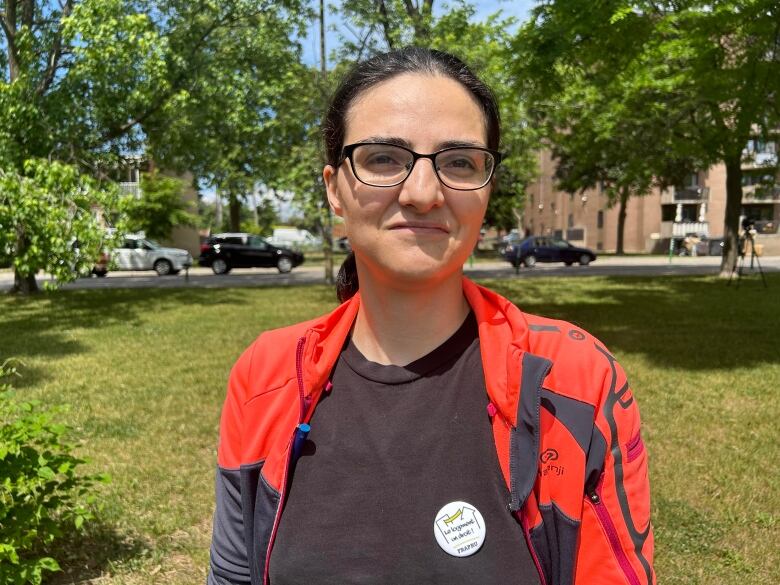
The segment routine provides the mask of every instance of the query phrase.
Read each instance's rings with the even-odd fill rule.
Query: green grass
[[[51,293],[32,299],[0,298],[0,361],[12,355],[24,361],[18,392],[54,404],[71,404],[67,417],[82,440],[81,453],[91,457],[91,468],[110,472],[114,482],[102,490],[103,509],[97,522],[56,551],[66,571],[48,581],[53,585],[91,580],[91,584],[204,583],[213,501],[212,486],[219,412],[229,369],[236,357],[261,331],[315,316],[335,306],[332,291],[319,286],[293,288],[71,291]],[[770,289],[748,278],[738,291],[713,278],[548,278],[494,281],[486,283],[528,311],[573,321],[600,337],[621,361],[629,376],[643,412],[644,435],[650,449],[658,579],[665,584],[774,584],[780,554],[780,484],[778,435],[780,372],[780,274],[769,274]]]

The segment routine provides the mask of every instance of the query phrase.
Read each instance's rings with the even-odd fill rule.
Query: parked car
[[[596,254],[588,248],[574,246],[567,241],[551,237],[541,236],[531,236],[518,243],[509,245],[504,248],[501,255],[514,266],[518,268],[521,264],[527,267],[532,267],[538,262],[563,262],[568,266],[577,263],[581,265],[588,265],[597,258]]]
[[[333,251],[348,253],[352,252],[351,244],[349,242],[348,237],[344,236],[343,237],[336,239],[333,244]]]
[[[289,228],[275,228],[271,237],[266,240],[269,244],[282,248],[292,249],[309,248],[319,248],[323,245],[321,238],[315,236],[305,229]]]
[[[152,240],[139,235],[126,235],[123,239],[121,246],[115,249],[112,255],[113,267],[119,270],[154,270],[159,276],[174,275],[184,269],[189,268],[192,264],[193,259],[188,251],[176,248],[165,247]]]
[[[258,236],[246,233],[223,233],[210,236],[201,246],[201,252],[199,262],[201,266],[210,266],[215,274],[226,274],[234,268],[259,267],[276,267],[280,273],[287,273],[304,262],[304,255],[300,252],[283,247],[273,245],[263,238]]]

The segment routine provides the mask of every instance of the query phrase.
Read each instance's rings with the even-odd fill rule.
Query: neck
[[[451,336],[460,327],[470,310],[462,290],[462,273],[459,271],[439,282],[417,287],[395,287],[386,281],[378,282],[364,272],[359,274],[361,302],[352,334],[352,341],[360,352],[369,360],[381,364],[406,365],[434,350]]]

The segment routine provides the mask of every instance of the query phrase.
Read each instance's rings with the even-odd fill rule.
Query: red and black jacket
[[[641,439],[638,407],[621,367],[599,341],[570,323],[525,314],[504,298],[464,278],[463,291],[476,316],[494,439],[501,469],[511,495],[508,509],[520,522],[544,585],[655,584],[646,453]],[[319,319],[263,333],[241,356],[232,370],[221,420],[209,585],[267,585],[269,560],[286,493],[298,425],[309,421],[354,321],[360,302],[359,294]]]

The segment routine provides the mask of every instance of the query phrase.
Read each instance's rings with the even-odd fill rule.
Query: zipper
[[[530,531],[527,521],[522,517],[522,512],[518,510],[519,511],[514,512],[515,516],[520,522],[526,542],[540,578],[540,585],[548,585],[538,557],[531,540]]]
[[[630,440],[627,446],[626,462],[629,463],[635,460],[643,452],[644,446],[640,433],[637,433],[634,439]]]
[[[287,493],[288,477],[293,457],[294,445],[295,439],[298,433],[298,427],[303,421],[306,411],[304,394],[303,369],[303,353],[305,342],[305,336],[298,339],[296,350],[296,372],[298,384],[300,404],[299,419],[294,431],[288,444],[288,458],[284,470],[279,502],[266,552],[263,579],[263,584],[268,585],[269,581],[270,556],[280,521],[283,508]]]
[[[630,585],[641,585],[641,584],[624,550],[621,545],[616,527],[601,497],[604,476],[603,472],[595,489],[588,494],[588,499],[595,512],[600,524],[604,531],[618,563]]]

